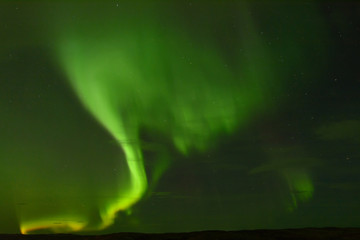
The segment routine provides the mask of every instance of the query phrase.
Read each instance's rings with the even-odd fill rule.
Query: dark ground
[[[167,239],[172,240],[200,240],[204,239],[211,240],[228,240],[232,239],[247,240],[264,240],[262,239],[271,240],[287,240],[285,239],[299,240],[360,240],[360,228],[306,228],[304,229],[267,230],[230,231],[209,231],[185,233],[146,234],[138,233],[121,233],[105,235],[89,236],[85,236],[65,234],[43,235],[27,235],[5,234],[0,234],[0,240],[18,240],[27,239],[31,240],[60,239],[89,240],[156,240],[158,239],[163,240]]]

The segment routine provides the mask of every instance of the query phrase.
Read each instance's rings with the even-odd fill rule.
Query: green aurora
[[[261,69],[266,62],[266,52],[261,50],[261,45],[253,34],[254,30],[250,28],[243,40],[243,47],[256,49],[247,60],[239,59],[239,63],[246,61],[249,68],[240,65],[237,72],[230,70],[216,49],[208,43],[194,42],[190,37],[176,32],[176,28],[163,30],[143,13],[141,23],[135,24],[129,29],[120,25],[107,26],[107,31],[100,34],[98,29],[91,28],[89,32],[66,34],[63,41],[59,43],[61,61],[71,83],[83,104],[110,133],[123,149],[130,173],[129,186],[118,190],[119,197],[113,202],[105,203],[99,210],[104,227],[112,223],[118,211],[127,209],[141,199],[147,189],[147,181],[139,136],[140,127],[155,129],[169,137],[180,152],[186,154],[192,149],[205,151],[209,143],[223,132],[232,133],[236,127],[247,122],[253,112],[258,110],[265,98],[264,92],[266,72],[259,74],[252,69]],[[242,20],[251,23],[249,16],[243,16]]]
[[[264,37],[264,25],[267,21],[265,12],[269,4],[198,2],[189,6],[180,2],[127,3],[123,2],[80,2],[75,4],[69,2],[43,3],[31,3],[24,7],[30,9],[37,7],[41,17],[35,17],[30,25],[41,37],[40,42],[35,36],[26,43],[20,41],[16,44],[25,46],[34,41],[47,46],[56,69],[61,73],[61,85],[70,87],[76,98],[68,100],[72,104],[80,104],[86,111],[77,120],[94,118],[97,123],[86,120],[93,130],[79,130],[75,127],[67,129],[66,124],[59,130],[51,130],[63,135],[68,134],[76,139],[72,144],[87,151],[81,144],[89,135],[78,137],[69,132],[95,133],[100,136],[98,141],[114,141],[121,154],[117,154],[113,144],[109,144],[101,152],[100,142],[93,158],[91,152],[82,156],[81,149],[73,152],[74,162],[78,159],[95,158],[88,164],[95,166],[90,172],[98,172],[93,189],[71,169],[64,177],[57,178],[43,173],[28,161],[22,177],[16,179],[12,177],[17,165],[5,164],[4,176],[12,181],[11,197],[16,202],[15,213],[22,234],[41,232],[90,232],[108,229],[117,224],[118,218],[128,219],[134,227],[142,224],[130,215],[157,194],[156,189],[161,187],[164,175],[179,163],[175,159],[186,159],[183,164],[189,164],[189,159],[202,158],[222,146],[223,139],[231,139],[254,128],[254,123],[260,123],[258,128],[266,129],[258,136],[264,136],[262,157],[268,160],[244,168],[246,177],[260,179],[267,175],[277,176],[285,182],[287,193],[280,196],[280,203],[286,214],[294,214],[302,204],[310,202],[316,190],[310,169],[322,164],[317,155],[311,153],[310,147],[284,143],[274,127],[267,127],[262,118],[273,114],[286,105],[286,90],[289,86],[288,76],[291,69],[301,67],[303,72],[310,71],[315,78],[322,71],[322,67],[303,62],[313,47],[321,57],[325,56],[326,43],[309,40],[300,44],[293,44],[299,37],[292,28],[305,29],[310,39],[323,39],[327,35],[317,6],[313,4],[294,6],[277,5],[281,12],[292,11],[295,17],[281,25],[283,29],[267,28],[269,37],[272,31],[280,36],[281,42]],[[49,163],[48,172],[55,171],[56,166],[63,166],[58,147],[41,150],[43,146],[32,143],[24,150],[22,158],[41,155],[39,162],[46,169],[48,158],[53,158],[53,165]],[[109,168],[114,168],[118,174],[108,176],[100,175],[107,172],[105,157],[114,160]],[[59,110],[63,111],[65,118],[71,118],[71,113],[67,114],[59,93]],[[7,150],[3,147],[4,156],[21,156],[14,150]],[[332,131],[329,124],[316,130],[326,136],[326,131]],[[247,157],[239,155],[234,160],[240,166]],[[305,11],[310,21],[297,19]],[[18,187],[23,181],[29,184],[26,191]],[[230,157],[216,153],[219,162]],[[3,45],[13,49],[12,42],[3,41]],[[83,163],[74,163],[75,169],[82,169]],[[148,231],[152,228],[135,228],[135,231]],[[278,13],[271,13],[275,24]],[[156,136],[167,143],[156,143]],[[151,136],[150,142],[144,139],[147,134]],[[56,189],[62,189],[66,194],[58,193]],[[48,19],[47,23],[39,23],[42,19]],[[51,184],[43,183],[46,177]],[[96,137],[91,137],[96,147]],[[271,140],[277,136],[278,142]],[[94,156],[102,156],[97,161]],[[73,154],[69,151],[67,159]],[[158,196],[167,196],[160,192]]]

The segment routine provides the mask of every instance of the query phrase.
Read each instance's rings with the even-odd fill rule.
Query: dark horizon
[[[156,240],[167,239],[165,240],[177,239],[187,240],[185,239],[209,240],[213,239],[220,240],[228,240],[232,239],[241,240],[247,240],[251,239],[255,240],[276,239],[281,239],[285,240],[289,239],[314,240],[325,240],[329,239],[348,240],[357,240],[360,236],[360,228],[304,228],[302,229],[260,230],[227,231],[204,231],[181,233],[154,233],[150,234],[142,233],[117,233],[101,235],[87,235],[65,234],[56,234],[46,235],[48,234],[38,235],[0,234],[0,237],[5,240],[19,240],[24,239],[29,240],[54,239],[59,240],[63,239],[84,240],[90,240],[94,239],[103,240],[122,239],[135,240],[139,239]]]

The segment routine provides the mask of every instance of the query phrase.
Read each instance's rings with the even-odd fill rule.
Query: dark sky
[[[230,230],[311,227],[360,227],[360,73],[358,61],[360,54],[360,3],[347,1],[314,3],[302,1],[287,3],[267,1],[152,1],[147,3],[129,1],[0,1],[0,233],[31,233],[72,232],[94,234],[117,232],[176,232],[206,230]]]

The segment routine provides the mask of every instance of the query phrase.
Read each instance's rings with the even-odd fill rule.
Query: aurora
[[[247,122],[265,99],[263,85],[267,76],[260,76],[252,69],[265,62],[258,62],[259,55],[266,55],[266,51],[261,51],[261,44],[253,34],[254,29],[248,29],[249,39],[242,39],[245,48],[255,47],[256,51],[251,53],[250,59],[239,59],[238,62],[246,62],[236,70],[231,70],[214,46],[198,43],[188,36],[169,29],[163,31],[150,17],[142,16],[147,25],[135,24],[133,28],[122,30],[123,26],[107,26],[107,31],[100,34],[97,29],[79,35],[75,30],[59,41],[59,55],[70,83],[86,108],[110,133],[124,152],[130,175],[128,187],[118,190],[118,199],[99,208],[102,222],[99,228],[106,227],[113,223],[118,211],[125,211],[141,199],[147,188],[147,179],[144,167],[144,161],[139,136],[142,127],[155,129],[168,136],[179,151],[186,155],[192,150],[205,151],[210,142],[223,133],[230,133]],[[247,9],[243,9],[243,20],[251,24],[251,18],[245,14]]]
[[[333,63],[330,52],[329,17],[321,4],[293,4],[242,2],[180,2],[151,1],[147,3],[114,1],[41,2],[24,4],[3,3],[0,18],[6,25],[0,32],[4,38],[0,39],[1,67],[0,78],[4,87],[0,87],[0,138],[1,186],[3,219],[10,219],[6,225],[10,232],[19,232],[23,234],[54,233],[100,234],[120,231],[131,232],[175,232],[214,229],[228,230],[235,229],[276,228],[304,226],[309,222],[315,225],[321,222],[312,218],[312,211],[324,216],[332,212],[321,213],[322,209],[331,209],[334,203],[325,203],[328,196],[333,196],[333,189],[356,189],[356,174],[343,177],[353,170],[337,162],[340,158],[353,165],[358,156],[357,144],[358,122],[356,108],[342,97],[341,88],[351,92],[345,83],[338,88],[338,75],[326,72]],[[330,216],[324,225],[342,222]],[[351,206],[352,198],[344,193],[345,202]],[[340,141],[346,141],[346,147]]]

